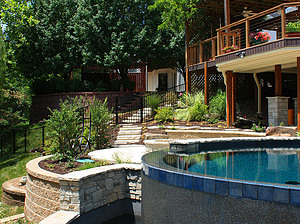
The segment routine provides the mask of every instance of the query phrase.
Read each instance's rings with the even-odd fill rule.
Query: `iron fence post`
[[[115,97],[115,107],[116,121],[116,126],[118,123],[118,97]]]
[[[24,134],[24,142],[25,154],[27,151],[27,130],[25,127]]]
[[[140,110],[141,114],[140,119],[140,123],[143,123],[143,96],[140,96]]]
[[[44,145],[45,142],[45,135],[44,137],[45,133],[45,126],[43,126],[42,129],[42,145],[44,148],[45,144]]]

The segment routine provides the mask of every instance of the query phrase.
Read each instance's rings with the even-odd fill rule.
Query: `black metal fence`
[[[183,84],[171,88],[166,91],[162,91],[143,93],[134,93],[130,96],[119,96],[114,98],[113,102],[109,102],[108,105],[113,108],[114,118],[116,124],[125,123],[140,123],[154,119],[154,109],[158,107],[164,106],[171,107],[176,106],[178,101],[181,93],[185,92],[185,85]]]
[[[41,147],[45,145],[45,126],[40,126],[42,127],[30,128],[14,128],[0,135],[0,156],[8,154],[23,153],[25,153]]]

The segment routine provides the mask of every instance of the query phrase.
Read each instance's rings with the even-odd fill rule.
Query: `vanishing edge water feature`
[[[259,223],[277,223],[279,222],[290,223],[300,222],[300,188],[296,185],[292,185],[233,179],[225,176],[218,177],[206,174],[196,174],[184,169],[179,169],[166,164],[162,158],[170,152],[183,154],[221,150],[225,152],[232,152],[240,149],[244,150],[268,148],[283,148],[296,149],[300,148],[300,138],[231,138],[223,139],[185,140],[174,142],[170,145],[170,150],[155,152],[148,154],[143,157],[142,192],[143,203],[142,204],[142,217],[143,223],[161,223],[165,222],[178,223],[229,223],[236,222]]]

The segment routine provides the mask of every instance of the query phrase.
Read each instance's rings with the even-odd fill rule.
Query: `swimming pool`
[[[297,184],[300,172],[298,159],[300,144],[300,138],[232,138],[230,139],[214,139],[179,141],[172,143],[169,150],[150,153],[143,157],[142,192],[142,215],[143,223],[255,223],[295,223],[300,222],[300,188]]]

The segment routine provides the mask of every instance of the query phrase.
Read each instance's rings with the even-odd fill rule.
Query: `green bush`
[[[174,121],[174,113],[171,107],[161,107],[163,108],[159,108],[155,110],[157,114],[155,115],[154,119],[159,121],[160,122]]]
[[[94,98],[92,102],[90,102],[90,108],[92,120],[92,131],[93,135],[92,138],[95,142],[95,146],[97,150],[98,149],[105,148],[109,146],[111,136],[108,134],[112,131],[111,130],[110,122],[112,118],[111,114],[111,110],[108,109],[107,104],[107,99],[103,102]]]
[[[189,93],[189,94],[184,93],[181,97],[179,101],[179,105],[177,105],[181,108],[186,108],[190,106],[192,106],[196,103],[199,103],[204,104],[205,100],[204,95],[202,92],[197,92],[193,93]]]
[[[49,129],[48,136],[47,134],[49,145],[45,147],[48,152],[54,155],[54,159],[61,161],[73,161],[80,156],[79,150],[75,150],[75,147],[79,145],[76,142],[76,138],[80,135],[81,131],[81,126],[80,124],[81,118],[79,110],[82,106],[81,99],[75,98],[73,99],[69,99],[60,102],[60,109],[50,110],[51,114],[49,119],[46,121],[46,125]]]
[[[199,102],[196,102],[194,105],[187,108],[189,118],[188,116],[188,120],[190,121],[201,121],[206,119],[207,110],[207,106],[203,103]]]
[[[147,96],[146,99],[146,103],[151,109],[151,114],[154,116],[156,113],[156,111],[159,107],[162,101],[161,97],[160,95],[156,93],[157,94],[152,94]]]
[[[226,95],[224,91],[218,90],[216,95],[212,97],[209,103],[209,112],[210,116],[214,118],[214,119],[218,118],[223,119],[226,117]]]

